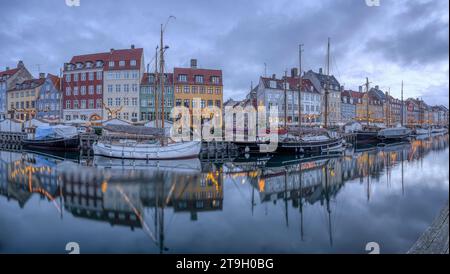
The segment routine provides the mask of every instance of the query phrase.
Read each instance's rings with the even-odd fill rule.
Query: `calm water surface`
[[[361,148],[346,151],[344,156],[300,159],[279,156],[270,158],[248,159],[242,158],[223,163],[213,163],[196,160],[161,162],[123,161],[98,158],[82,163],[30,153],[0,151],[0,253],[67,253],[64,248],[68,242],[79,242],[81,253],[366,253],[365,248],[367,242],[378,242],[382,253],[405,253],[432,221],[446,202],[449,194],[449,137],[445,135],[386,147]]]

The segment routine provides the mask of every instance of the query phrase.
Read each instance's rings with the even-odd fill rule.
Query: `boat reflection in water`
[[[327,231],[326,239],[331,248],[334,244],[334,217],[338,205],[336,199],[347,181],[364,186],[364,199],[371,201],[373,193],[372,187],[386,178],[387,184],[391,183],[391,171],[396,168],[401,169],[401,184],[404,185],[403,169],[407,162],[421,161],[428,154],[434,151],[442,152],[448,148],[448,134],[431,138],[381,147],[358,148],[344,153],[312,156],[307,158],[283,156],[256,158],[237,158],[233,162],[217,163],[206,163],[196,159],[173,161],[125,160],[96,157],[88,165],[37,154],[0,151],[0,196],[4,196],[8,204],[17,202],[21,210],[27,210],[27,202],[36,196],[51,203],[62,222],[67,221],[63,216],[69,214],[76,221],[84,220],[82,228],[87,231],[93,225],[92,221],[99,221],[114,227],[126,227],[143,232],[150,243],[145,252],[170,252],[179,250],[189,252],[217,252],[234,250],[228,246],[237,239],[247,243],[247,250],[253,252],[273,252],[260,249],[260,244],[248,242],[266,217],[257,215],[256,209],[282,206],[283,210],[275,213],[283,218],[283,226],[299,225],[297,239],[305,240],[310,235],[305,232],[309,222],[304,222],[304,215],[311,205],[317,206],[327,219],[323,225]],[[211,236],[212,231],[226,229],[237,216],[243,216],[244,223],[222,235]],[[207,247],[198,247],[187,244],[194,239],[179,239],[204,234],[202,241],[211,241],[211,245]],[[187,213],[191,224],[181,220],[176,228],[170,228],[173,217]],[[132,245],[123,248],[124,243],[110,240],[111,247],[121,250],[141,252],[133,249]],[[267,241],[280,236],[281,230],[265,235]],[[91,247],[85,252],[99,252],[100,248]],[[202,223],[202,214],[208,220]],[[249,207],[242,209],[241,202]],[[351,252],[365,252],[362,250],[351,250]],[[18,252],[30,252],[26,248]],[[321,248],[317,252],[327,252]],[[225,198],[224,187],[228,193]],[[293,249],[284,249],[287,253]]]

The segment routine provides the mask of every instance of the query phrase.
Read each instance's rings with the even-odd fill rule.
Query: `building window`
[[[91,84],[88,88],[89,95],[93,95],[94,93],[94,86],[92,85]]]
[[[192,86],[191,89],[192,94],[196,94],[198,89],[198,87],[196,86]]]
[[[66,121],[70,121],[71,120],[71,116],[70,115],[66,115],[65,118]]]
[[[205,88],[206,87],[202,86],[199,88],[200,94],[205,94]]]
[[[81,100],[81,109],[86,109],[86,100]]]
[[[132,99],[132,106],[137,106],[137,98],[135,97],[133,98]]]
[[[189,99],[185,99],[184,102],[184,106],[188,108],[190,107],[190,100]]]
[[[96,73],[96,79],[98,80],[102,80],[102,73],[103,72],[99,71],[97,72]]]
[[[74,82],[77,82],[79,80],[79,76],[77,72],[75,75],[74,73],[74,77],[72,78],[74,78]]]
[[[125,112],[124,114],[123,112],[123,116],[125,120],[128,120],[129,119],[128,112]]]
[[[205,100],[201,100],[201,108],[205,108]]]
[[[215,90],[215,94],[219,95],[220,93],[221,95],[221,89],[220,88],[216,88]]]
[[[136,66],[137,63],[136,60],[135,61],[134,59],[130,61],[130,65],[132,66]]]
[[[66,82],[71,82],[71,75],[70,74],[66,74],[66,78],[65,76]]]
[[[196,75],[195,78],[195,82],[198,83],[202,84],[204,82],[204,78],[203,75]]]
[[[179,74],[181,75],[178,75],[178,81],[181,82],[187,82],[187,75],[183,74]]]
[[[79,101],[78,100],[74,100],[73,103],[73,107],[74,109],[78,109],[79,107]]]
[[[81,73],[81,81],[86,81],[86,73]]]
[[[132,84],[132,90],[133,92],[137,92],[138,90],[138,85],[136,84]]]
[[[107,89],[109,93],[113,92],[113,85],[109,85],[108,84]]]
[[[132,78],[134,79],[138,79],[138,73],[135,71],[133,71],[132,74]]]
[[[185,86],[183,87],[184,93],[189,93],[190,91],[190,87],[189,86]]]
[[[124,84],[124,92],[129,92],[129,84]]]
[[[114,61],[109,61],[109,67],[114,67],[115,64]]]
[[[208,107],[212,107],[213,105],[213,100],[208,100]]]
[[[66,102],[66,109],[70,109],[71,107],[71,102],[72,101],[68,100]]]
[[[124,106],[128,106],[129,104],[129,98],[125,97],[123,100],[123,102]]]
[[[94,80],[94,72],[89,72],[89,80],[92,81]]]
[[[94,100],[93,99],[89,99],[89,106],[88,104],[89,108],[89,109],[93,109],[94,107]]]
[[[81,86],[81,93],[80,91],[81,95],[86,95],[86,86]]]
[[[101,93],[102,95],[102,85],[97,85],[96,88],[96,93],[100,95]]]
[[[180,93],[181,91],[181,90],[180,86],[176,86],[176,93]]]
[[[77,96],[79,93],[79,89],[76,85],[76,87],[74,87],[73,94],[75,96]]]
[[[96,102],[96,108],[102,108],[102,99],[97,99]]]
[[[121,90],[121,85],[120,84],[116,84],[115,89],[116,87],[116,92],[120,92]]]
[[[176,99],[176,105],[177,107],[181,106],[182,102],[182,100],[180,99]]]
[[[71,95],[71,91],[70,87],[66,87],[66,96],[70,96]],[[18,94],[17,92],[16,94]]]
[[[107,101],[108,106],[113,106],[113,99],[112,98],[108,98],[108,103]]]
[[[115,101],[116,106],[120,106],[121,104],[121,98],[116,98]]]
[[[119,66],[121,67],[125,66],[125,61],[121,60],[123,61],[119,61]]]
[[[216,100],[216,107],[221,108],[221,101],[220,100]]]
[[[213,94],[213,88],[212,87],[208,87],[208,94]]]
[[[211,78],[211,82],[214,84],[219,84],[220,80],[220,77],[216,76],[212,76]]]

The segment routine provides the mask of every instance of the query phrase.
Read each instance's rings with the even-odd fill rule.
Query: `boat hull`
[[[25,148],[30,149],[42,150],[59,151],[78,151],[79,149],[80,142],[78,137],[74,137],[72,138],[67,139],[61,138],[56,138],[41,140],[24,140],[22,144]]]
[[[367,144],[376,143],[379,141],[378,138],[378,132],[376,131],[357,131],[356,134],[356,139],[357,143],[363,144]]]
[[[277,152],[284,154],[300,153],[307,154],[314,154],[328,151],[332,151],[336,149],[341,148],[343,144],[343,138],[332,139],[327,141],[307,142],[279,142]]]
[[[128,159],[160,160],[184,159],[197,158],[201,150],[201,142],[191,142],[175,143],[164,146],[157,144],[148,145],[142,144],[126,145],[128,144],[110,144],[99,142],[93,145],[94,155],[95,155],[113,158]]]

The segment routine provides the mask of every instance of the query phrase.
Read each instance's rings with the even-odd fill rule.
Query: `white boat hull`
[[[153,144],[112,144],[100,142],[93,145],[94,155],[109,157],[113,158],[128,159],[162,160],[181,159],[185,159],[198,157],[201,149],[201,142],[194,142],[182,142],[169,144],[165,146],[162,146],[157,143]]]
[[[432,133],[447,133],[447,129],[445,128],[434,128],[433,130],[432,128]]]
[[[424,129],[418,128],[416,129],[415,130],[415,134],[418,135],[427,135],[431,134],[431,130],[427,129]]]

